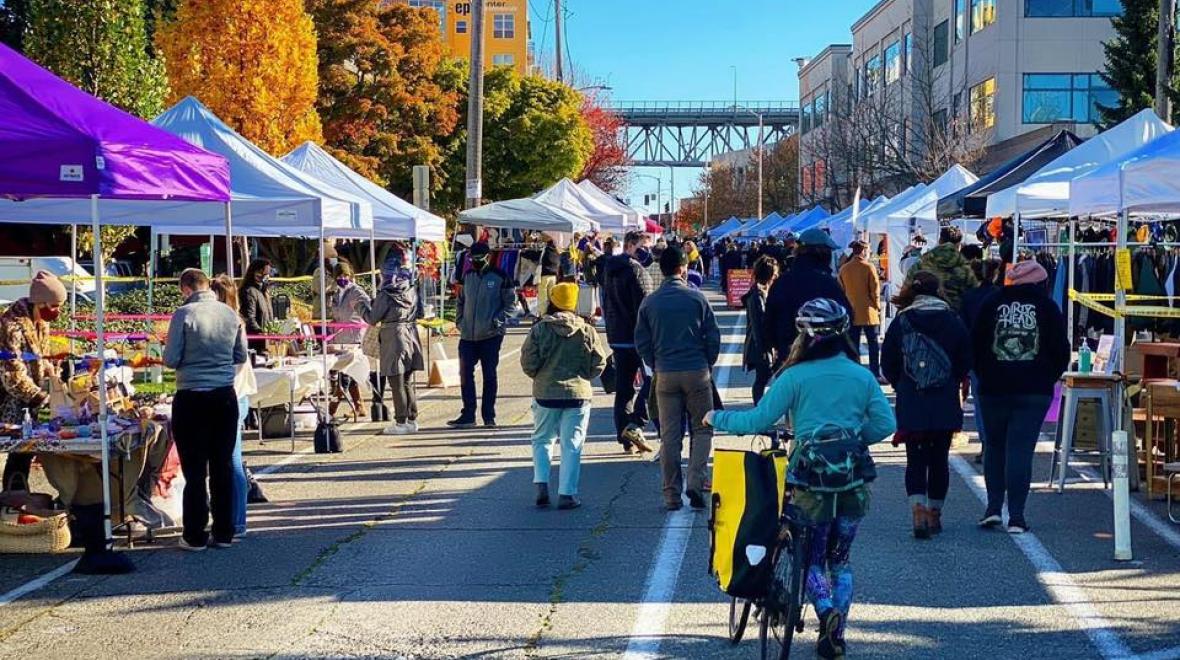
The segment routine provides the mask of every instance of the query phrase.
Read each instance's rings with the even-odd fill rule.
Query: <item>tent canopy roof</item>
[[[887,218],[893,211],[905,208],[906,204],[919,197],[927,187],[925,183],[919,183],[893,196],[888,202],[877,207],[866,213],[862,212],[860,222],[872,233],[884,233],[887,229]]]
[[[1070,212],[1070,192],[1072,180],[1137,149],[1164,134],[1173,131],[1172,127],[1160,120],[1152,110],[1146,109],[1114,127],[1090,139],[1046,165],[1020,184],[990,195],[987,204],[987,217],[1008,217],[1019,211],[1023,218],[1040,218],[1065,215]]]
[[[578,232],[589,232],[596,227],[591,221],[584,217],[530,198],[525,198],[492,203],[460,212],[461,222],[489,227],[519,229],[527,231],[549,231],[569,233]]]
[[[815,227],[831,216],[822,206],[815,206],[802,214],[793,222],[790,224],[789,229],[796,233]]]
[[[1172,131],[1126,155],[1073,180],[1071,187],[1070,214],[1074,216],[1113,215],[1124,209],[1132,213],[1149,213],[1172,214],[1180,212],[1180,131]]]
[[[96,194],[105,199],[200,201],[216,202],[229,200],[229,169],[225,158],[200,149],[82,91],[0,43],[0,135],[0,196],[21,199],[42,197],[61,198],[86,198]]]
[[[1010,160],[972,184],[939,200],[937,214],[939,219],[966,217],[981,218],[985,216],[988,195],[1019,184],[1044,166],[1082,143],[1082,139],[1067,130],[1061,130],[1057,134],[1026,152]]]
[[[890,220],[905,220],[916,219],[937,222],[937,206],[940,198],[951,194],[977,182],[978,178],[971,172],[957,163],[932,183],[918,196],[903,206],[893,209],[888,216]]]
[[[643,226],[643,215],[633,208],[623,203],[588,179],[576,184],[580,189],[607,207],[623,214],[626,218],[626,231],[637,230]]]
[[[551,187],[533,196],[534,200],[562,209],[575,215],[581,216],[597,222],[603,230],[617,233],[625,231],[628,227],[628,215],[624,212],[607,205],[568,178],[563,178]]]
[[[372,206],[374,227],[373,236],[380,239],[415,239],[438,242],[445,239],[445,220],[405,201],[351,169],[318,145],[309,141],[298,147],[282,159],[283,162],[336,188],[367,202]],[[368,238],[369,234],[359,235],[364,230],[358,230],[357,238]],[[335,236],[344,237],[338,231]]]

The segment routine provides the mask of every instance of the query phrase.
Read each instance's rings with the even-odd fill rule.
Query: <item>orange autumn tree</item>
[[[627,181],[627,168],[628,162],[624,133],[624,124],[620,116],[610,109],[596,93],[584,95],[581,110],[582,116],[593,134],[594,148],[578,179],[589,179],[605,192],[614,193],[622,189]]]
[[[157,27],[156,40],[159,51],[163,54],[172,91],[171,102],[193,95],[236,130],[270,154],[282,155],[307,140],[321,141],[321,123],[315,107],[317,96],[316,33],[310,16],[305,12],[303,0],[182,0],[171,18]]]

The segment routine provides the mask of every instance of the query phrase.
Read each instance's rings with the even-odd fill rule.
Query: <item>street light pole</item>
[[[757,206],[759,219],[763,218],[764,182],[764,114],[758,113],[759,124],[758,145],[758,154],[759,158],[758,165],[758,176],[759,184]]]
[[[563,23],[562,4],[561,0],[554,0],[555,10],[555,48],[556,46],[555,59],[556,75],[555,80],[560,83],[564,81],[564,65],[563,42]]]
[[[472,0],[472,10],[471,65],[470,69],[468,111],[468,137],[466,159],[466,175],[465,208],[474,208],[480,205],[482,197],[482,160],[483,138],[484,87],[484,0]]]
[[[1174,58],[1175,24],[1176,0],[1159,0],[1159,16],[1157,54],[1157,66],[1155,88],[1155,110],[1158,116],[1164,121],[1171,122],[1171,101],[1169,94]]]

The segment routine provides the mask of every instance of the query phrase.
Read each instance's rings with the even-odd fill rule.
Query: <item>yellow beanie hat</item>
[[[564,311],[575,311],[578,300],[579,288],[576,284],[570,283],[562,283],[554,286],[550,291],[549,298],[552,305],[557,308]]]

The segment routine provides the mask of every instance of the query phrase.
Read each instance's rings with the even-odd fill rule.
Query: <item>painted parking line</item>
[[[1132,496],[1129,500],[1131,514],[1138,522],[1149,529],[1174,548],[1180,550],[1180,532],[1176,526],[1166,521],[1155,513],[1151,509]],[[1095,483],[1101,480],[1101,476],[1091,468],[1081,468],[1075,467],[1071,468],[1087,482]],[[1104,488],[1103,491],[1107,497],[1113,499],[1113,488]]]
[[[624,656],[624,660],[646,660],[658,657],[667,621],[674,600],[683,561],[695,522],[695,514],[690,508],[667,513],[661,534],[645,584],[644,591]],[[716,370],[716,385],[724,400],[735,367],[723,367]],[[729,334],[722,348],[722,358],[735,354],[730,349],[737,346],[740,352],[744,339],[741,335]],[[735,323],[736,327],[745,327],[745,312],[738,314]]]
[[[1078,629],[1085,633],[1099,653],[1104,659],[1127,658],[1134,657],[1129,648],[1107,620],[1102,616],[1088,599],[1084,591],[1073,579],[1033,533],[1010,536],[1035,569],[1037,580],[1055,602],[1072,616]],[[951,453],[950,464],[980,501],[986,505],[987,495],[983,477],[958,454]]]

